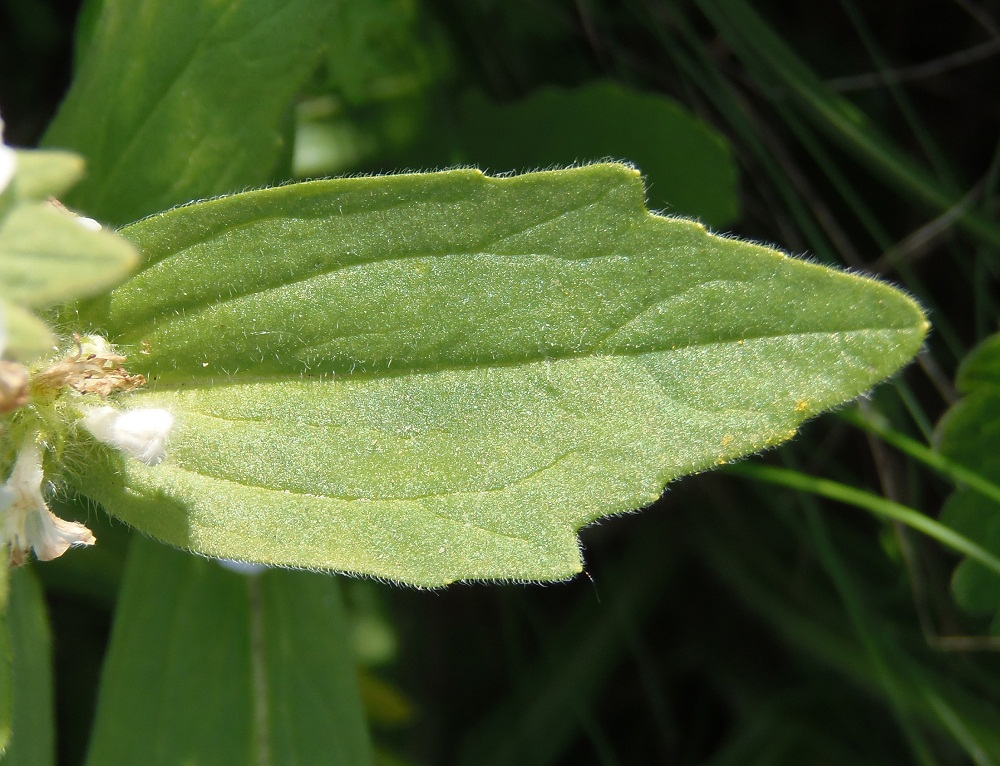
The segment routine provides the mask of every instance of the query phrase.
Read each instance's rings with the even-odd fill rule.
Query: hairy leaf
[[[562,579],[581,570],[575,530],[590,521],[652,503],[670,480],[787,440],[804,419],[858,395],[900,367],[918,349],[928,324],[911,299],[883,284],[790,258],[770,248],[710,235],[697,223],[647,213],[638,172],[616,164],[498,179],[473,171],[315,182],[245,194],[190,206],[147,219],[124,231],[148,258],[146,268],[113,292],[109,303],[87,317],[121,345],[153,385],[129,401],[171,408],[179,418],[168,461],[154,468],[112,457],[76,482],[112,513],[159,539],[217,556],[364,573],[428,587],[462,579]]]
[[[137,265],[138,255],[129,243],[105,230],[95,230],[83,220],[47,201],[50,195],[61,194],[78,179],[83,169],[82,158],[69,152],[17,151],[17,172],[0,208],[0,292],[0,323],[6,343],[0,349],[9,359],[32,361],[52,351],[55,338],[48,327],[29,310],[48,307],[73,298],[89,296],[120,280]]]
[[[596,82],[572,90],[550,89],[540,90],[522,101],[510,104],[494,104],[474,92],[465,98],[459,138],[466,162],[495,171],[521,170],[599,160],[610,157],[635,163],[642,171],[648,184],[649,206],[676,214],[699,217],[706,225],[719,227],[732,222],[738,216],[737,177],[726,140],[678,103],[663,96],[637,92],[610,82]]]

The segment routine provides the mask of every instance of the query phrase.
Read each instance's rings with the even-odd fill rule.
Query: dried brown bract
[[[129,374],[122,365],[126,358],[113,352],[108,343],[98,336],[88,336],[84,338],[75,334],[76,352],[53,364],[46,369],[32,376],[31,383],[32,394],[40,396],[53,395],[67,387],[83,394],[96,394],[103,398],[114,392],[127,392],[146,384],[145,376]]]

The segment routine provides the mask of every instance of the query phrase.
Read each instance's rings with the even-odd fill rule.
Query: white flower
[[[16,170],[17,158],[15,151],[10,147],[3,143],[3,122],[0,118],[0,194],[4,191],[13,177]]]
[[[157,408],[140,408],[122,411],[110,406],[88,406],[81,408],[84,414],[80,424],[98,440],[150,465],[156,465],[164,459],[166,452],[166,442],[174,420],[173,416],[166,410]]]
[[[21,565],[32,548],[38,560],[47,561],[58,557],[73,545],[93,545],[96,541],[88,528],[79,523],[66,521],[57,517],[48,509],[41,492],[43,476],[41,452],[33,436],[26,439],[19,451],[9,478],[0,489],[0,513],[3,517],[4,537],[10,548],[10,562],[14,565]]]

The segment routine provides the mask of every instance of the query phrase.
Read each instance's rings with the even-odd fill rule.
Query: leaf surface
[[[148,258],[146,268],[113,292],[109,303],[86,318],[109,333],[153,384],[129,402],[168,407],[179,416],[168,461],[154,468],[108,457],[77,485],[116,515],[159,539],[217,556],[364,573],[429,587],[463,579],[563,579],[581,570],[576,529],[598,518],[650,504],[670,480],[787,440],[804,419],[854,397],[898,369],[918,349],[928,325],[914,301],[884,284],[819,267],[762,246],[711,236],[697,223],[648,214],[639,175],[623,165],[597,165],[496,180],[474,171],[314,182],[200,203],[145,220],[124,231]]]
[[[936,448],[945,456],[980,475],[988,481],[1000,486],[1000,460],[996,448],[1000,434],[1000,334],[994,334],[971,352],[960,367],[957,383],[963,398],[946,413],[936,432]],[[968,486],[961,486],[947,499],[940,520],[993,553],[1000,556],[1000,508],[996,502]],[[1000,630],[1000,586],[997,575],[972,559],[964,559],[957,568],[951,585],[956,599],[968,611],[996,613],[993,630]]]
[[[11,301],[34,307],[45,307],[76,297],[88,296],[119,281],[135,267],[138,255],[128,242],[104,230],[96,231],[84,227],[70,214],[44,202],[24,204],[15,207],[0,223],[0,273],[4,274],[0,288],[0,296]]]
[[[459,139],[466,162],[495,172],[557,166],[613,158],[637,164],[647,180],[650,208],[699,218],[709,226],[721,227],[738,218],[737,175],[726,140],[681,105],[665,96],[637,92],[610,82],[595,82],[573,89],[543,89],[516,103],[496,105],[474,91],[463,100]]]
[[[22,150],[17,152],[17,172],[13,181],[14,196],[23,201],[44,201],[51,197],[60,197],[83,176],[84,166],[82,158],[70,152],[54,151]]]
[[[7,671],[13,704],[9,721],[9,742],[0,759],[4,766],[44,766],[55,762],[55,744],[51,641],[43,591],[34,572],[26,567],[11,572],[9,602],[3,620],[4,639],[8,642],[10,656],[1,658],[4,663],[10,662]]]
[[[336,4],[319,0],[235,0],[223,3],[194,0],[106,0],[89,33],[76,78],[45,138],[46,145],[71,148],[87,157],[88,175],[67,200],[101,220],[120,224],[180,203],[270,181],[283,148],[281,122],[295,93],[322,56],[328,18]]]
[[[51,352],[56,345],[55,337],[44,323],[24,308],[0,299],[0,309],[3,313],[7,342],[3,350],[3,357],[23,362],[31,361]]]
[[[345,614],[335,578],[304,572],[272,571],[253,576],[234,573],[213,562],[184,554],[137,536],[130,550],[102,683],[88,765],[199,763],[208,766],[256,764],[371,763],[371,751],[362,713]]]

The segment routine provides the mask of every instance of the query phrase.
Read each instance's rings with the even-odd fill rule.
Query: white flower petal
[[[97,541],[90,530],[82,524],[59,519],[45,506],[27,515],[25,526],[27,536],[38,560],[48,561],[60,556],[72,546],[93,544]]]
[[[81,423],[96,439],[150,465],[156,465],[164,459],[166,452],[166,442],[174,420],[173,416],[166,410],[157,408],[139,408],[131,410],[121,411],[109,406],[94,407],[83,407],[84,416]]]
[[[0,194],[6,189],[14,175],[16,170],[16,152],[8,146],[0,144]]]
[[[3,122],[0,118],[0,194],[4,191],[15,174],[17,161],[17,156],[14,150],[3,142]]]
[[[10,475],[5,486],[15,494],[15,503],[36,504],[44,505],[41,489],[43,477],[43,469],[40,449],[35,439],[30,437],[24,441],[19,451]]]
[[[6,509],[4,523],[4,539],[10,544],[10,560],[15,565],[23,564],[32,545],[26,529],[28,516],[41,510],[49,512],[41,493],[41,484],[43,475],[40,450],[34,439],[29,437],[18,452],[12,471],[4,487],[10,499]]]
[[[8,146],[0,143],[0,194],[6,189],[16,172],[17,156],[14,150]]]
[[[41,492],[43,476],[41,452],[34,438],[28,437],[18,452],[10,477],[1,489],[0,507],[4,515],[4,529],[5,541],[10,545],[10,560],[15,566],[23,563],[29,551],[33,549],[38,560],[50,560],[59,556],[73,545],[90,545],[96,542],[90,530],[81,524],[60,519],[48,509]]]

